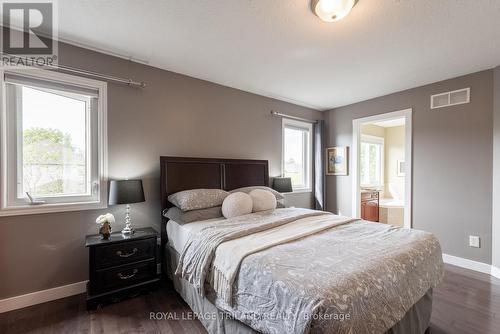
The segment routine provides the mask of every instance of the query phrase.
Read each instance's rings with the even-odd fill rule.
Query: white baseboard
[[[443,254],[443,262],[459,267],[476,271],[493,276],[493,277],[500,278],[500,269],[490,264],[475,261],[456,256],[445,254]]]
[[[500,279],[500,268],[493,266],[491,266],[491,275],[499,279]]]
[[[86,287],[87,281],[83,281],[75,283],[45,290],[35,292],[0,300],[0,313],[2,313],[38,304],[62,298],[86,292]]]
[[[443,254],[443,262],[460,267],[487,274],[500,279],[500,269],[496,267],[489,264],[484,263],[463,258],[458,257],[446,254]]]
[[[463,258],[446,254],[443,254],[443,261],[446,263],[460,267],[476,271],[487,274],[491,274],[491,265],[484,263]]]

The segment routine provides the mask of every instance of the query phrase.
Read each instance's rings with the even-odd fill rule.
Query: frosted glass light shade
[[[333,22],[341,20],[349,14],[357,1],[355,0],[313,0],[313,10],[316,15],[322,20],[326,22]]]

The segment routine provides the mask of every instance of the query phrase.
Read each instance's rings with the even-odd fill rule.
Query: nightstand
[[[117,301],[125,297],[135,295],[158,287],[160,278],[157,272],[158,257],[158,248],[157,244],[158,234],[153,228],[136,229],[134,234],[124,236],[120,232],[112,233],[108,240],[102,240],[100,235],[87,235],[85,246],[89,248],[89,281],[87,285],[87,310],[95,309],[101,303]]]

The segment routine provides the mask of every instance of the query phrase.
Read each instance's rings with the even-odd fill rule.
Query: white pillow
[[[276,196],[271,192],[266,190],[258,189],[250,191],[249,196],[251,197],[253,204],[252,212],[256,212],[276,209],[277,203]]]
[[[243,192],[249,194],[251,191],[256,189],[267,190],[274,194],[277,200],[282,200],[286,198],[280,193],[273,189],[269,187],[263,186],[247,186],[249,187],[244,187],[240,188],[230,191],[230,193],[239,192]]]
[[[222,213],[225,218],[230,218],[248,214],[252,213],[252,209],[253,205],[252,198],[248,194],[241,192],[237,192],[229,195],[224,199],[222,206]]]

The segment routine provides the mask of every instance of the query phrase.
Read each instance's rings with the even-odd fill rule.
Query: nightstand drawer
[[[149,238],[149,239],[126,242],[118,243],[105,246],[96,247],[95,252],[95,263],[96,269],[101,269],[144,260],[155,258],[156,238]]]
[[[93,294],[114,290],[145,281],[149,279],[154,279],[156,276],[156,262],[153,260],[144,262],[121,266],[109,269],[100,270],[96,272],[95,281],[92,287]]]

